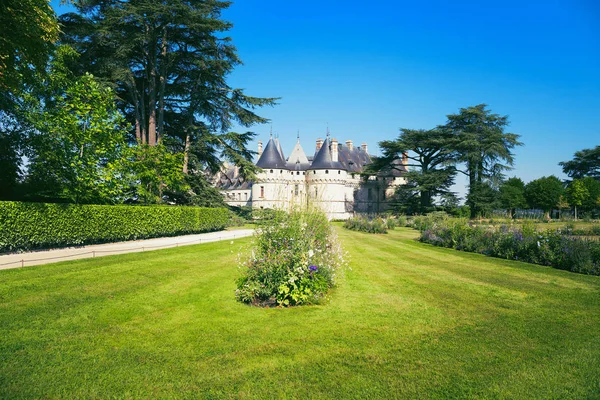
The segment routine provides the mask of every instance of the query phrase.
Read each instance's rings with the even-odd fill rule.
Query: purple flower
[[[310,271],[313,272],[317,271],[318,267],[314,265],[310,265],[309,268]]]

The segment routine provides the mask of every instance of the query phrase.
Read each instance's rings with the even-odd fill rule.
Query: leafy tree
[[[256,170],[252,162],[253,152],[247,150],[246,145],[255,135],[251,133],[237,134],[229,131],[234,123],[247,127],[268,121],[254,112],[257,108],[275,104],[276,98],[261,98],[248,96],[242,90],[230,87],[226,79],[236,66],[241,64],[230,38],[224,35],[233,25],[221,19],[221,12],[231,4],[227,1],[209,0],[174,0],[167,2],[158,2],[151,0],[77,0],[73,3],[79,12],[60,16],[66,33],[63,40],[74,45],[82,55],[80,67],[113,83],[119,95],[121,110],[133,125],[136,142],[153,146],[163,141],[171,152],[184,154],[181,167],[185,174],[204,173],[199,167],[201,163],[210,164],[223,158],[242,166],[241,171],[251,177]],[[189,165],[193,152],[201,162],[193,166]]]
[[[460,109],[458,114],[447,115],[448,120],[445,127],[454,134],[453,149],[458,153],[458,161],[465,163],[466,170],[461,172],[468,176],[469,182],[469,193],[467,197],[467,203],[470,207],[472,219],[481,214],[488,204],[478,202],[487,200],[489,193],[488,186],[482,184],[486,182],[493,187],[498,187],[503,177],[502,172],[510,168],[514,163],[512,148],[523,144],[518,141],[519,135],[503,132],[509,123],[508,117],[491,113],[486,104],[482,104]],[[478,189],[487,192],[481,194],[475,193]]]
[[[409,184],[398,189],[397,194],[404,202],[409,201],[411,208],[415,208],[410,199],[416,199],[420,205],[415,211],[422,213],[433,210],[433,200],[435,196],[447,194],[450,192],[449,188],[454,183],[455,169],[452,165],[455,158],[454,153],[449,150],[449,141],[453,138],[445,129],[417,130],[402,128],[397,140],[383,141],[379,143],[383,156],[374,158],[373,163],[368,166],[365,173],[370,174],[395,170],[401,172]],[[397,162],[400,160],[407,160],[404,164]],[[411,168],[406,172],[406,167]]]
[[[139,144],[132,148],[132,153],[125,165],[129,165],[136,181],[136,186],[134,189],[134,200],[141,201],[146,204],[153,204],[162,203],[169,199],[167,194],[184,192],[189,189],[185,182],[185,177],[181,169],[181,165],[183,157],[183,153],[172,153],[162,144],[152,146],[145,144]]]
[[[0,4],[0,110],[5,110],[14,100],[14,95],[18,96],[23,84],[33,82],[36,75],[45,72],[47,61],[53,47],[53,43],[58,39],[59,28],[55,13],[47,0],[3,0]]]
[[[573,160],[561,162],[558,164],[563,167],[563,172],[573,179],[579,179],[585,177],[591,177],[597,180],[600,180],[600,146],[596,146],[595,148],[578,151],[574,154]]]
[[[488,182],[483,182],[479,183],[475,183],[475,186],[471,187],[466,199],[466,204],[476,204],[478,208],[477,216],[485,216],[495,209],[499,208],[499,195],[498,190],[494,189]]]
[[[526,207],[527,204],[525,198],[525,184],[520,178],[514,177],[502,183],[499,189],[499,195],[502,206],[508,210],[510,218],[514,218],[515,209]]]
[[[29,159],[29,174],[27,183],[32,195],[44,198],[59,199],[80,203],[113,202],[121,196],[120,173],[114,168],[115,162],[121,158],[126,146],[126,133],[123,127],[124,119],[115,106],[113,90],[97,82],[90,73],[76,78],[65,68],[65,61],[77,55],[67,46],[58,48],[47,79],[37,93],[42,93],[43,97],[27,96],[24,103],[24,111],[31,128],[29,132],[29,147],[26,154]]]
[[[581,206],[581,210],[587,212],[592,212],[597,211],[600,205],[600,181],[588,176],[583,178],[578,179],[582,184],[587,191],[589,195],[583,200]]]
[[[585,200],[590,196],[589,191],[581,180],[573,180],[567,187],[566,192],[569,203],[574,207],[575,220],[577,220],[577,207],[582,205]]]
[[[543,210],[547,219],[549,219],[549,213],[553,208],[557,207],[564,192],[563,184],[556,176],[550,176],[548,177],[543,177],[530,182],[525,186],[525,196],[529,205],[533,208],[538,208]]]
[[[2,0],[0,4],[0,199],[17,199],[17,190],[20,182],[24,147],[23,128],[16,107],[20,101],[23,91],[35,82],[39,75],[43,74],[54,43],[58,39],[59,27],[55,15],[47,0]]]

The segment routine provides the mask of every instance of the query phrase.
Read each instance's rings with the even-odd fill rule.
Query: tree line
[[[228,32],[233,25],[221,17],[230,2],[213,0],[171,0],[164,2],[145,0],[77,0],[72,3],[77,11],[57,17],[46,0],[7,0],[0,5],[0,20],[4,29],[0,45],[0,199],[84,203],[168,203],[210,205],[223,205],[223,198],[211,184],[208,175],[219,169],[223,161],[235,163],[245,177],[252,178],[256,171],[248,145],[256,135],[252,132],[232,132],[234,124],[246,128],[268,121],[256,113],[259,108],[276,104],[277,98],[252,97],[228,84],[227,77],[241,62]]]
[[[422,214],[436,210],[456,211],[460,200],[450,189],[459,173],[468,177],[468,190],[465,202],[470,218],[482,217],[493,210],[506,209],[510,217],[514,217],[515,210],[521,208],[535,208],[543,210],[546,216],[554,209],[574,208],[576,218],[578,210],[596,215],[600,209],[600,146],[576,152],[572,160],[558,163],[570,179],[563,181],[554,176],[539,178],[526,184],[518,177],[507,179],[505,174],[514,164],[514,148],[523,144],[519,141],[520,135],[505,131],[509,123],[508,117],[495,114],[484,104],[459,109],[459,113],[447,115],[447,123],[428,130],[402,128],[396,140],[386,140],[379,143],[382,153],[366,170],[365,174],[404,168],[393,161],[405,156],[408,161],[408,172],[403,172],[408,184],[398,187],[391,204],[395,212],[407,214]]]

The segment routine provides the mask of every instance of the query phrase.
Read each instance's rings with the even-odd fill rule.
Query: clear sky
[[[600,145],[600,3],[595,0],[411,1],[382,0],[374,2],[319,0],[288,1],[276,0],[237,0],[223,15],[235,25],[230,34],[244,63],[230,77],[231,86],[245,88],[248,95],[282,98],[278,106],[263,110],[260,114],[271,119],[274,132],[279,134],[284,150],[290,153],[299,130],[304,150],[311,153],[317,137],[324,137],[328,125],[332,136],[342,142],[350,138],[356,143],[367,142],[370,153],[377,154],[379,141],[397,137],[399,127],[427,129],[445,123],[447,114],[458,112],[459,108],[484,103],[495,113],[509,116],[511,124],[508,131],[519,134],[524,145],[516,150],[515,168],[507,175],[521,177],[525,182],[550,174],[565,178],[557,162],[571,159],[575,151]],[[264,142],[268,140],[270,125],[253,128]],[[459,180],[455,190],[464,195],[464,180]]]

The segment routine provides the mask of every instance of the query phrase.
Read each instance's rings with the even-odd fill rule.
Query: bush
[[[600,275],[600,242],[572,237],[565,235],[559,231],[546,230],[541,232],[537,232],[533,223],[526,223],[522,227],[505,225],[499,227],[489,226],[473,226],[467,220],[459,219],[438,220],[432,223],[421,223],[425,228],[421,233],[420,240],[437,246],[452,248],[470,252],[474,252],[505,259],[516,260],[587,274]]]
[[[88,244],[131,240],[205,232],[219,230],[227,226],[231,215],[226,208],[210,208],[169,206],[83,205],[15,202],[0,202],[0,252],[7,252]]]
[[[390,217],[386,220],[378,217],[376,218],[370,218],[363,216],[359,216],[348,219],[344,222],[344,227],[348,229],[370,233],[386,234],[388,229],[392,229],[395,227],[395,223]]]
[[[318,303],[335,283],[336,272],[344,262],[341,248],[329,223],[325,214],[318,210],[299,211],[295,210],[289,213],[275,213],[273,218],[261,220],[255,238],[251,258],[242,263],[243,274],[237,281],[236,298],[241,302],[262,306],[288,306]]]

